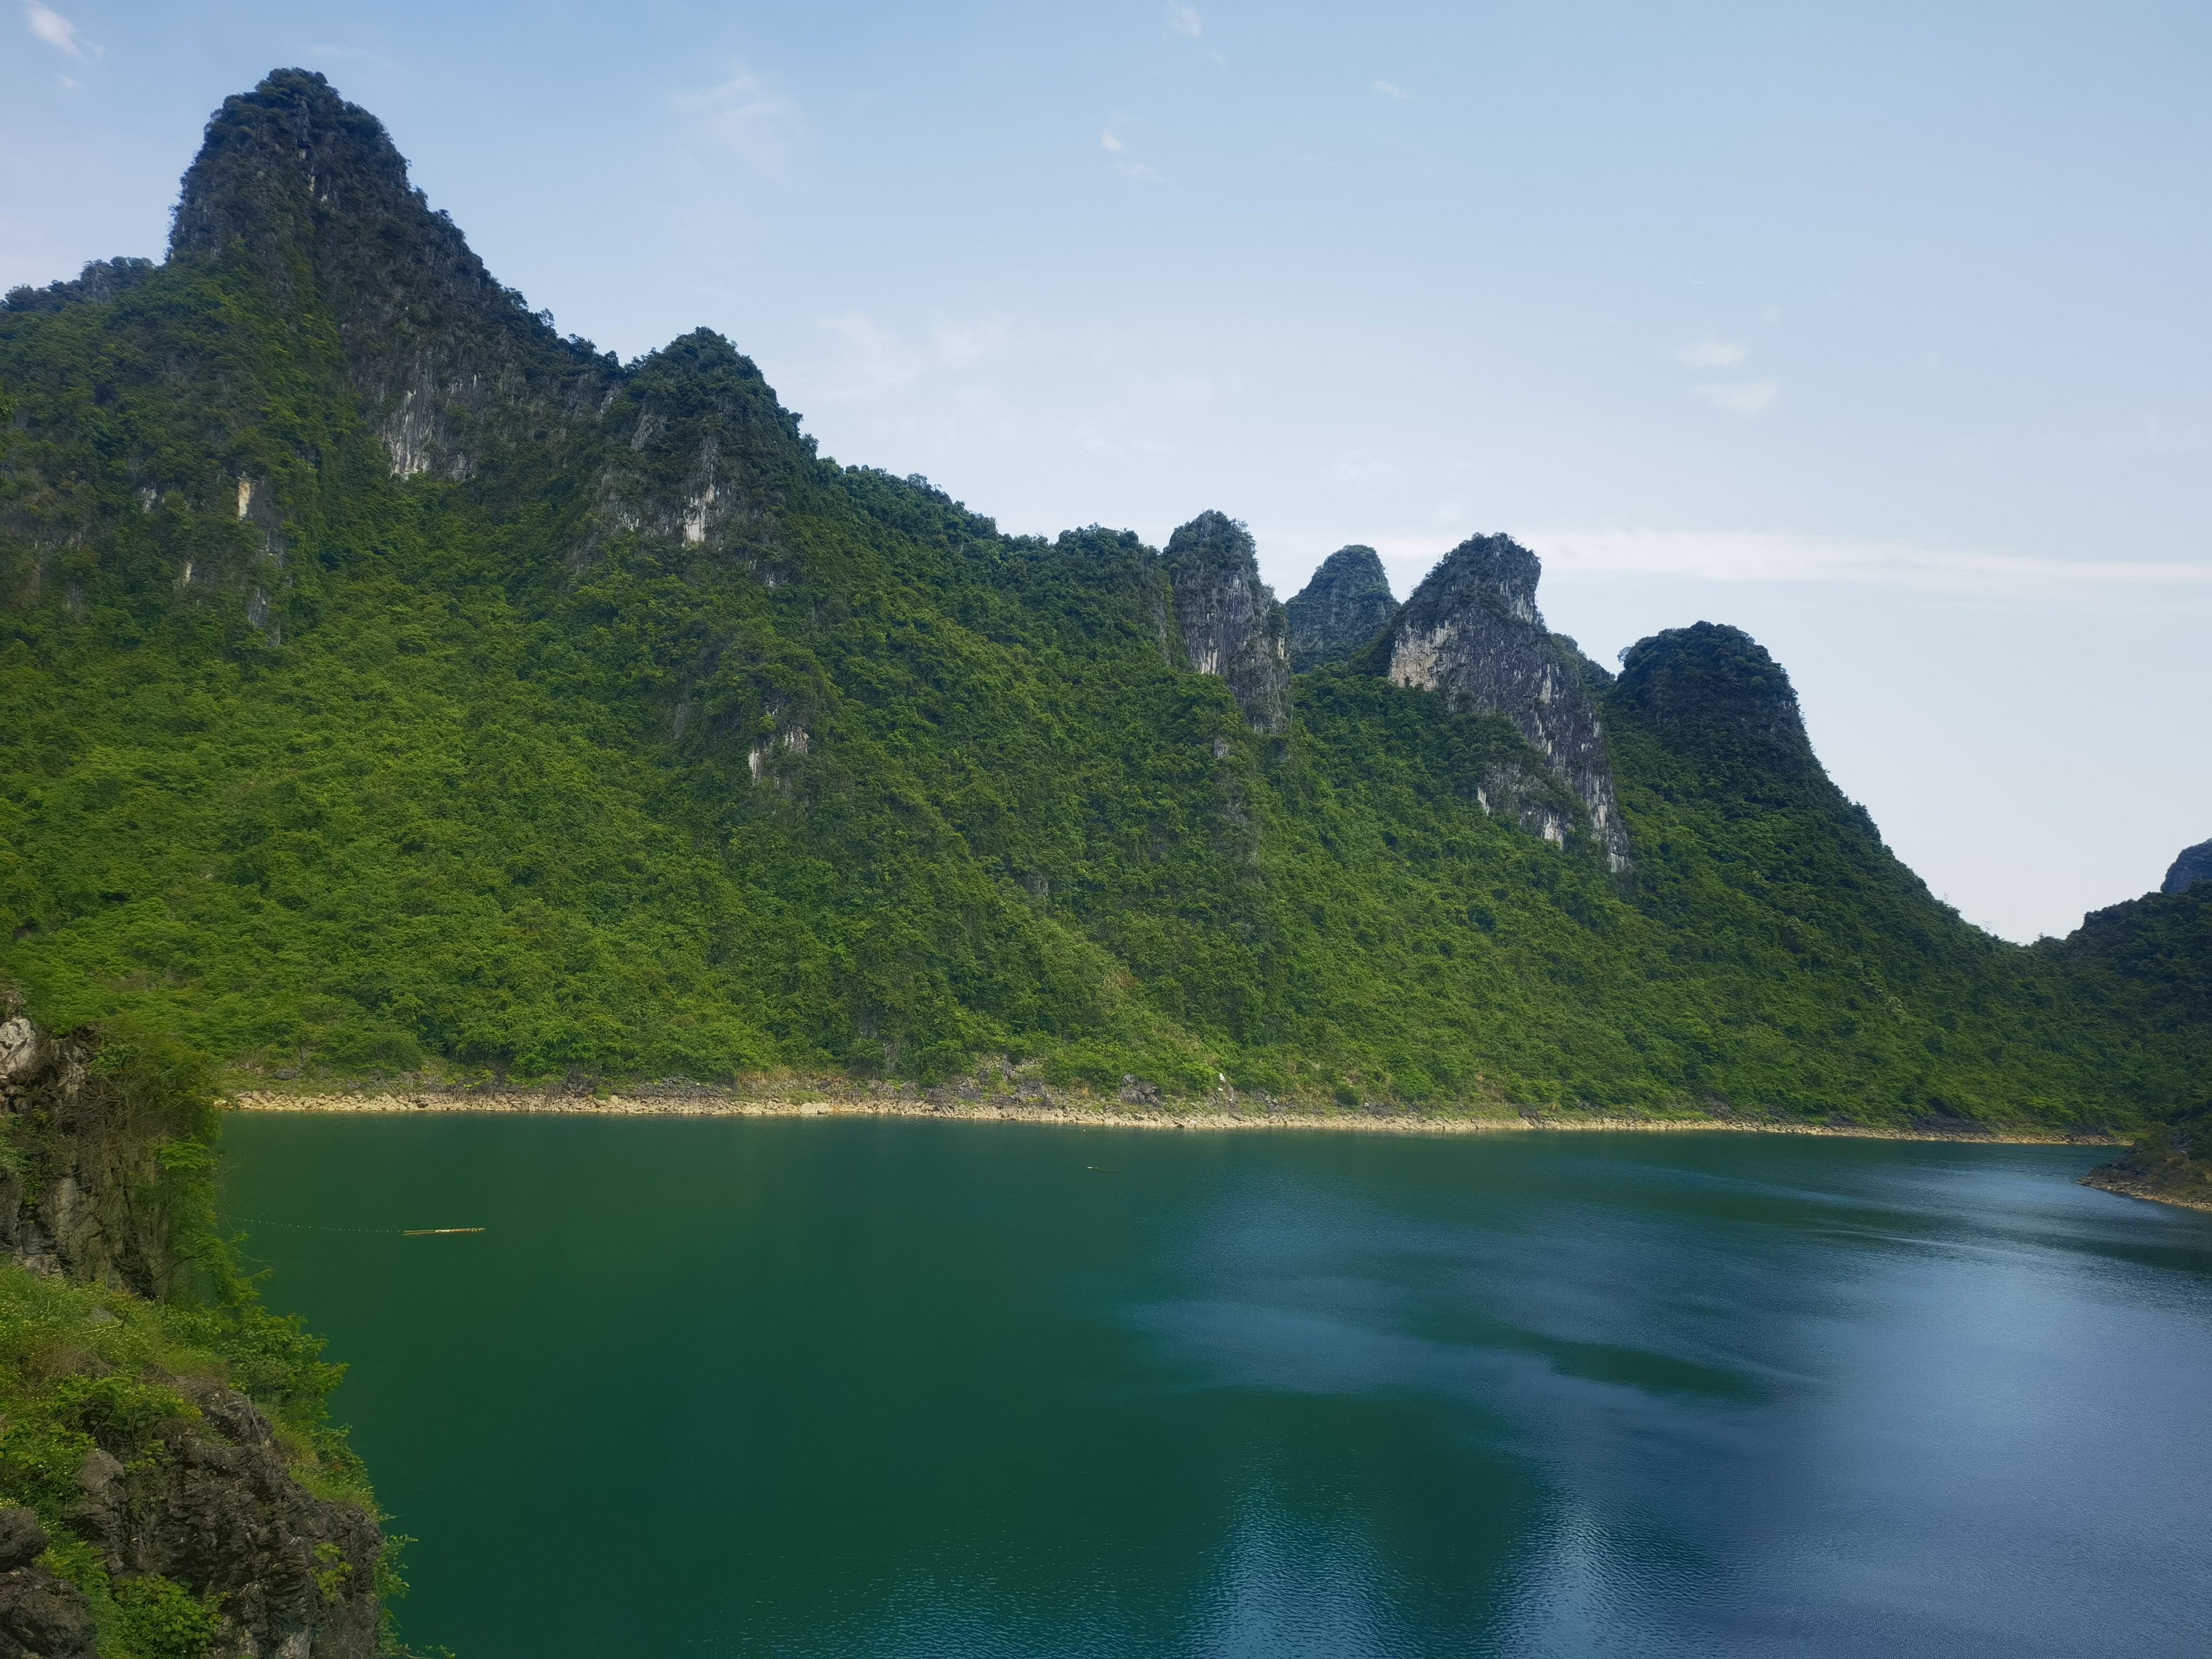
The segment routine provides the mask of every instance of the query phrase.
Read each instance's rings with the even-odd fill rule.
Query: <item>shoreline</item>
[[[1158,1107],[1075,1106],[1037,1103],[938,1102],[919,1099],[760,1098],[708,1095],[559,1096],[544,1094],[395,1091],[308,1094],[238,1090],[224,1097],[222,1106],[231,1111],[389,1115],[418,1112],[578,1115],[781,1118],[902,1118],[973,1122],[1015,1122],[1085,1128],[1131,1128],[1188,1131],[1272,1130],[1439,1135],[1549,1132],[1729,1133],[1990,1145],[2058,1145],[2087,1148],[2125,1146],[2124,1139],[2025,1131],[1973,1132],[1697,1118],[1671,1119],[1597,1117],[1436,1116],[1276,1110],[1236,1111],[1215,1106],[1181,1112]]]
[[[2212,1201],[2160,1190],[2157,1186],[2122,1175],[2105,1174],[2102,1166],[2079,1178],[2077,1184],[2124,1198],[2180,1208],[2212,1215]]]

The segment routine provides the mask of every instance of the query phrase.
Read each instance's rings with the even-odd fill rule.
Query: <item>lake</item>
[[[336,1401],[409,1547],[403,1628],[469,1659],[606,1656],[1632,1656],[2200,1655],[2212,1644],[2212,1219],[2075,1187],[2096,1151],[1703,1134],[1539,1133],[1428,1139],[1312,1132],[1184,1133],[964,1121],[234,1115],[225,1127],[226,1205],[278,1309],[299,1311],[352,1369]],[[483,1226],[480,1236],[400,1237],[401,1228]]]

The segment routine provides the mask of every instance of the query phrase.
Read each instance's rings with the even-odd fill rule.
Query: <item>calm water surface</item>
[[[2212,1220],[2075,1187],[2094,1152],[1694,1135],[1406,1139],[1324,1134],[1185,1134],[963,1123],[254,1116],[228,1123],[228,1200],[278,1307],[301,1311],[352,1370],[337,1401],[410,1548],[407,1631],[472,1659],[593,1656],[1576,1656],[2203,1655],[2212,1639]],[[398,1228],[483,1224],[477,1237],[399,1238]]]

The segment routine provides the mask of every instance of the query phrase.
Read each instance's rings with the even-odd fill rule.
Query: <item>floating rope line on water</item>
[[[270,1218],[232,1215],[224,1218],[232,1223],[298,1231],[310,1231],[368,1236],[405,1237],[482,1234],[489,1230],[482,1226],[403,1229],[351,1227],[281,1221]]]

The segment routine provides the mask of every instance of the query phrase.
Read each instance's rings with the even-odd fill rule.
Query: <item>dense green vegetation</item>
[[[531,318],[369,149],[322,148],[314,197],[234,163],[267,106],[329,94],[283,76],[219,117],[165,266],[14,299],[0,318],[0,385],[13,404],[0,478],[0,966],[58,1023],[132,1013],[260,1073],[729,1080],[778,1070],[934,1081],[1000,1055],[1065,1083],[1273,1091],[1304,1100],[2105,1126],[2166,1109],[2205,1057],[2205,1021],[2147,1022],[2129,994],[2082,995],[2066,953],[1996,942],[1936,902],[1809,759],[1728,750],[1605,693],[1634,871],[1614,878],[1585,838],[1551,847],[1486,812],[1474,797],[1486,766],[1538,760],[1502,720],[1464,718],[1354,662],[1300,678],[1287,735],[1255,733],[1222,681],[1184,670],[1160,558],[1125,532],[1012,538],[927,485],[820,459],[747,360],[702,331],[624,369]],[[400,319],[421,351],[498,364],[514,401],[451,416],[470,464],[392,477],[389,325],[366,345],[368,316]]]

